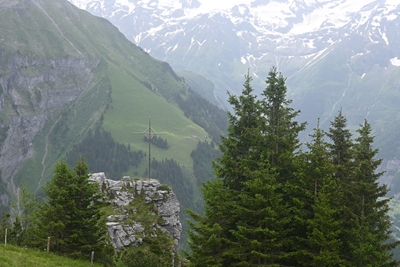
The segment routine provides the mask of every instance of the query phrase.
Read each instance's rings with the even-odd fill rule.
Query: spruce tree
[[[306,266],[321,267],[319,266],[330,267],[341,266],[343,262],[340,256],[340,251],[342,244],[340,237],[341,231],[341,222],[338,218],[341,212],[340,207],[335,206],[338,192],[336,185],[332,179],[322,179],[319,184],[319,189],[316,193],[313,206],[312,206],[313,218],[308,220],[308,229],[307,234],[309,243],[308,246],[311,258],[309,261],[303,263],[302,266]]]
[[[319,126],[319,121],[318,126],[310,136],[312,138],[311,142],[307,144],[308,151],[303,154],[302,168],[299,171],[299,179],[302,185],[298,188],[304,195],[303,203],[306,216],[303,218],[306,228],[306,238],[298,241],[305,249],[308,257],[300,263],[303,266],[337,266],[341,263],[340,254],[341,243],[340,236],[341,231],[340,208],[336,205],[340,197],[340,193],[333,179],[333,171],[334,169],[328,149],[329,144],[324,141],[325,133]]]
[[[218,267],[227,266],[225,257],[228,246],[226,242],[226,236],[227,230],[222,228],[226,226],[225,222],[228,218],[231,205],[231,196],[229,195],[230,191],[224,189],[223,181],[219,179],[215,179],[204,183],[202,187],[203,198],[205,203],[204,215],[201,215],[189,210],[187,211],[194,221],[189,221],[189,225],[192,230],[188,230],[189,239],[188,243],[192,253],[186,253],[187,258],[190,262],[190,266],[203,267]]]
[[[388,215],[389,208],[388,203],[390,199],[384,198],[388,191],[386,185],[380,185],[378,179],[382,176],[383,172],[377,172],[377,169],[383,160],[375,158],[379,150],[373,148],[373,139],[371,127],[369,123],[365,120],[357,131],[359,135],[355,140],[354,149],[354,184],[352,188],[355,203],[352,205],[354,214],[357,214],[357,223],[352,233],[353,238],[349,240],[353,253],[352,258],[354,262],[352,266],[395,266],[399,264],[392,259],[391,249],[395,248],[400,242],[389,242],[391,222]]]
[[[208,262],[209,266],[230,266],[234,261],[232,255],[227,252],[228,245],[234,238],[230,230],[236,230],[236,226],[237,218],[232,211],[232,204],[240,200],[238,195],[244,188],[243,183],[251,178],[243,168],[251,170],[257,169],[262,145],[260,141],[260,123],[262,123],[262,119],[260,107],[260,102],[253,93],[253,89],[250,84],[251,80],[250,76],[246,74],[244,86],[241,96],[229,95],[229,102],[232,106],[234,113],[228,113],[229,120],[228,137],[221,137],[221,143],[219,147],[223,155],[212,164],[216,175],[216,180],[208,182],[202,187],[203,198],[205,202],[205,215],[201,216],[189,211],[189,213],[194,220],[191,224],[193,231],[189,232],[190,241],[189,246],[193,252],[189,258],[191,261],[191,266],[206,266],[204,262]]]
[[[351,240],[354,239],[354,229],[357,228],[357,215],[354,209],[355,198],[354,191],[355,180],[354,173],[354,146],[351,133],[347,126],[347,120],[340,109],[339,113],[331,123],[331,127],[326,135],[332,140],[329,146],[329,151],[331,156],[331,160],[334,166],[333,177],[339,192],[342,194],[336,205],[337,207],[341,209],[341,225],[342,229],[340,237],[342,241],[341,251],[340,252],[341,258],[349,267],[353,260],[352,255]]]
[[[288,211],[285,206],[283,200],[281,186],[277,181],[276,172],[270,168],[267,163],[259,161],[258,170],[250,171],[245,168],[243,170],[248,171],[247,176],[252,178],[243,183],[243,190],[238,194],[239,198],[233,205],[232,212],[237,219],[236,228],[231,230],[234,238],[229,241],[230,248],[228,252],[235,261],[231,266],[279,266],[282,261],[282,259],[286,257],[285,246],[288,233],[287,227],[289,220]]]
[[[282,185],[280,190],[284,197],[284,205],[288,208],[290,220],[286,226],[289,231],[286,237],[286,244],[284,248],[288,253],[281,264],[295,265],[302,261],[306,260],[304,255],[303,246],[299,244],[299,239],[306,239],[306,227],[304,222],[306,217],[304,203],[305,199],[299,189],[302,186],[297,176],[294,174],[298,172],[298,159],[301,145],[298,137],[299,133],[305,129],[306,123],[299,123],[295,120],[300,112],[290,107],[292,101],[286,98],[287,88],[285,84],[285,78],[273,66],[269,73],[266,82],[266,87],[262,94],[263,98],[262,103],[262,112],[265,122],[262,126],[263,136],[263,153],[268,159],[270,165],[276,172],[277,183]]]
[[[191,231],[189,245],[194,251],[190,258],[192,266],[205,266],[196,260],[196,255],[201,255],[203,259],[216,257],[207,248],[210,243],[219,245],[220,251],[218,264],[222,266],[235,266],[278,265],[287,261],[289,248],[288,240],[292,233],[288,228],[290,216],[288,206],[289,200],[282,195],[287,193],[283,187],[289,179],[293,179],[295,152],[299,148],[298,133],[304,128],[304,124],[299,124],[293,120],[298,113],[289,107],[290,101],[286,100],[286,91],[285,80],[276,68],[272,68],[267,79],[267,87],[262,101],[257,99],[250,84],[252,78],[247,74],[242,93],[239,97],[230,95],[229,100],[234,112],[229,114],[229,124],[227,137],[221,137],[220,149],[223,154],[213,164],[217,180],[209,183],[220,184],[220,189],[216,191],[211,191],[209,186],[203,194],[206,204],[204,217],[192,213],[192,217],[196,222],[192,222],[192,228],[196,231]],[[209,201],[224,196],[224,205],[217,201]],[[213,232],[218,231],[218,238],[209,239]]]
[[[46,195],[45,203],[41,204],[37,214],[36,230],[37,238],[46,239],[49,235],[51,238],[51,250],[57,253],[74,257],[82,257],[90,255],[91,251],[97,251],[100,257],[106,246],[105,239],[106,229],[100,220],[102,213],[100,210],[101,205],[99,192],[97,184],[89,182],[86,162],[82,158],[76,165],[74,169],[69,168],[65,161],[58,162],[55,167],[53,179],[43,188]]]

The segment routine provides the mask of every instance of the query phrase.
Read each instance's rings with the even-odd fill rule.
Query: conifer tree
[[[38,198],[31,193],[28,189],[25,183],[23,181],[19,189],[18,203],[13,207],[16,212],[14,213],[15,220],[13,224],[12,234],[15,236],[15,245],[29,245],[32,238],[31,234],[31,230],[30,228],[34,219],[34,215],[37,209],[38,205]]]
[[[76,165],[73,170],[63,161],[57,163],[55,167],[53,178],[44,189],[47,198],[44,203],[40,206],[37,216],[36,233],[38,239],[44,239],[50,236],[52,241],[52,251],[62,254],[74,257],[80,257],[90,255],[92,250],[102,253],[106,246],[105,239],[106,228],[99,222],[102,215],[100,211],[101,204],[99,192],[97,184],[89,182],[86,162],[82,158]]]
[[[355,183],[352,187],[355,203],[352,204],[354,214],[357,214],[357,223],[355,228],[352,233],[353,238],[349,240],[353,253],[352,258],[354,263],[353,266],[394,266],[399,264],[392,259],[392,254],[390,250],[397,246],[400,242],[389,242],[391,222],[387,213],[389,209],[388,203],[390,199],[384,198],[388,191],[386,185],[380,185],[378,179],[384,173],[376,171],[381,163],[382,159],[374,159],[379,151],[372,147],[374,138],[371,134],[372,130],[370,124],[365,120],[357,131],[359,135],[355,140],[354,149],[354,163],[355,167],[354,172],[354,179]]]
[[[310,136],[312,138],[311,142],[307,144],[308,151],[303,154],[301,167],[298,174],[301,186],[297,187],[303,194],[303,202],[305,213],[304,221],[307,235],[305,239],[299,239],[299,243],[305,248],[307,257],[300,264],[303,266],[338,266],[341,261],[340,256],[340,250],[341,246],[340,235],[341,220],[339,218],[341,208],[336,205],[340,197],[340,193],[333,179],[333,171],[334,169],[328,149],[329,144],[324,141],[325,133],[319,126],[319,120],[318,125]]]
[[[189,221],[189,226],[193,229],[188,231],[189,237],[188,243],[192,253],[186,253],[187,258],[190,262],[190,266],[203,267],[219,267],[226,266],[225,254],[228,247],[226,243],[226,231],[221,227],[225,227],[225,221],[229,214],[231,204],[229,195],[230,191],[224,189],[224,186],[222,180],[216,179],[204,183],[202,187],[203,198],[205,202],[204,216],[189,210],[187,211],[194,221]]]
[[[236,241],[231,231],[237,229],[236,224],[239,215],[233,211],[233,203],[240,201],[239,192],[244,190],[244,182],[249,181],[251,172],[257,170],[262,148],[260,125],[263,121],[261,114],[260,102],[253,93],[253,90],[250,84],[251,80],[250,76],[246,74],[244,86],[241,96],[229,95],[229,102],[232,106],[234,113],[228,113],[229,118],[228,137],[221,137],[220,149],[223,154],[213,164],[213,166],[217,179],[206,183],[202,190],[203,196],[205,203],[205,216],[196,215],[192,212],[188,212],[194,220],[191,224],[193,231],[189,232],[190,239],[189,245],[193,252],[189,258],[191,261],[191,266],[206,266],[204,262],[208,260],[210,266],[228,266],[235,262],[232,254],[227,251],[228,243]],[[216,256],[212,248],[217,246],[218,257]],[[205,248],[214,243],[210,250]],[[198,259],[202,259],[201,263]],[[215,262],[213,258],[217,259]]]
[[[310,266],[317,267],[322,266],[329,267],[340,266],[344,262],[340,257],[340,251],[342,243],[340,238],[341,228],[341,221],[337,218],[340,214],[340,208],[335,205],[338,191],[336,185],[332,179],[324,179],[319,182],[319,189],[316,193],[312,208],[313,218],[308,220],[308,225],[309,251],[311,255],[311,259],[308,261],[303,263],[302,266]]]
[[[287,227],[289,220],[288,211],[285,206],[283,200],[281,186],[277,181],[275,172],[264,162],[259,162],[258,170],[252,171],[246,175],[251,178],[243,183],[243,189],[239,194],[238,202],[233,203],[232,213],[238,218],[236,228],[231,230],[234,237],[228,244],[230,245],[229,254],[236,260],[231,266],[270,266],[279,265],[286,256],[285,246],[288,233]],[[243,171],[248,171],[245,167]]]
[[[300,261],[304,260],[303,250],[303,246],[299,245],[298,239],[306,239],[305,212],[303,204],[305,200],[299,189],[301,185],[295,174],[298,170],[299,166],[297,165],[299,153],[300,143],[298,137],[299,133],[305,129],[306,123],[298,123],[295,119],[301,111],[295,111],[290,105],[292,101],[286,98],[287,88],[285,84],[285,78],[273,66],[269,73],[266,82],[266,87],[262,94],[263,98],[262,103],[262,113],[265,118],[265,122],[262,126],[264,147],[263,152],[268,159],[271,168],[276,169],[276,175],[277,183],[282,184],[281,192],[284,196],[284,204],[288,209],[291,220],[287,226],[289,230],[286,240],[286,245],[284,249],[289,253],[282,264],[296,264]]]
[[[342,185],[351,183],[353,167],[353,142],[351,139],[352,135],[347,127],[347,120],[342,113],[342,110],[340,110],[338,115],[335,117],[333,122],[331,122],[331,126],[327,135],[332,141],[329,146],[329,150],[332,158],[332,163],[335,165],[334,176],[338,183],[343,182]]]
[[[292,101],[286,98],[287,88],[285,84],[285,78],[280,74],[274,66],[269,73],[266,82],[267,86],[262,94],[263,98],[262,103],[262,115],[266,118],[266,122],[262,126],[264,136],[266,137],[265,150],[269,155],[269,162],[272,168],[276,168],[279,172],[280,182],[284,182],[292,177],[294,169],[293,158],[300,146],[300,143],[298,137],[299,133],[305,129],[306,123],[299,123],[294,119],[299,115],[300,111],[296,111],[288,105],[290,105]]]
[[[331,140],[329,147],[329,151],[331,155],[331,160],[334,166],[333,177],[339,192],[341,192],[341,196],[336,204],[337,207],[341,209],[341,225],[342,229],[340,237],[342,241],[341,251],[340,252],[341,258],[345,263],[345,265],[350,265],[353,259],[351,253],[352,249],[350,244],[354,231],[357,227],[357,215],[354,209],[355,197],[353,188],[355,184],[354,169],[354,146],[352,138],[351,140],[352,135],[347,127],[347,121],[341,110],[331,123],[331,126],[327,135]]]
[[[286,92],[285,79],[277,72],[276,68],[272,68],[267,79],[267,87],[264,93],[265,98],[261,101],[257,99],[250,84],[252,78],[247,74],[242,93],[239,97],[230,95],[229,100],[234,112],[229,114],[229,124],[227,137],[221,137],[220,149],[223,154],[213,164],[216,176],[220,182],[221,188],[218,194],[225,196],[225,203],[219,211],[220,216],[218,226],[213,228],[215,220],[209,220],[214,217],[215,207],[210,207],[210,200],[217,196],[203,192],[206,208],[206,213],[204,217],[191,217],[197,221],[195,232],[191,232],[190,248],[197,250],[192,255],[192,260],[197,251],[205,252],[205,242],[211,241],[205,233],[211,233],[212,229],[221,231],[221,236],[217,239],[222,245],[222,251],[219,255],[223,259],[218,263],[224,266],[250,266],[274,264],[280,264],[286,260],[288,248],[287,240],[290,234],[286,228],[289,224],[289,217],[287,206],[288,200],[283,198],[284,191],[283,186],[287,180],[292,178],[291,172],[295,169],[293,162],[295,158],[294,153],[299,148],[298,133],[304,128],[304,124],[299,124],[293,120],[299,114],[289,107],[290,101],[286,100]],[[221,203],[213,202],[215,206],[221,207]],[[203,266],[192,262],[193,266]]]

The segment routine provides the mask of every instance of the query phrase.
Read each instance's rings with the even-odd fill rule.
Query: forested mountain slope
[[[354,130],[365,117],[370,122],[377,137],[377,147],[381,147],[381,156],[385,158],[382,169],[389,170],[382,180],[392,185],[394,195],[399,193],[400,150],[398,145],[399,111],[400,36],[399,23],[400,2],[393,0],[350,0],[312,1],[296,0],[278,1],[242,0],[223,2],[203,0],[190,1],[186,0],[125,1],[119,0],[69,0],[74,4],[92,13],[108,19],[114,24],[131,40],[157,58],[168,61],[174,69],[197,72],[215,84],[214,94],[204,93],[207,98],[227,99],[226,90],[239,93],[243,80],[243,75],[249,69],[254,78],[254,87],[258,93],[265,87],[264,81],[269,67],[276,66],[287,78],[288,92],[294,106],[302,111],[299,121],[309,121],[308,134],[320,118],[320,126],[326,130],[335,113],[341,108],[347,116],[350,128]],[[301,137],[306,140],[307,134]]]
[[[196,191],[191,154],[197,147],[199,140],[211,142],[210,136],[216,136],[224,131],[224,123],[216,125],[217,120],[227,121],[224,111],[217,114],[223,118],[214,118],[210,115],[214,106],[209,103],[196,112],[198,98],[181,77],[177,76],[168,63],[157,60],[129,41],[109,22],[77,8],[65,0],[0,0],[0,23],[2,27],[0,34],[0,129],[1,207],[8,207],[21,182],[25,181],[29,188],[39,193],[41,188],[51,177],[55,163],[64,157],[72,162],[83,155],[91,165],[89,171],[104,172],[117,176],[108,178],[120,179],[124,174],[142,177],[146,175],[148,143],[143,142],[143,134],[133,134],[145,131],[151,118],[153,130],[160,132],[169,145],[168,149],[153,146],[151,156],[160,163],[167,159],[175,168],[183,173],[182,180],[173,181],[168,177],[160,177],[161,182],[169,183],[176,192]],[[192,100],[190,113],[185,115],[184,106]],[[190,194],[186,206],[194,202],[197,194]],[[175,189],[176,185],[184,187]]]

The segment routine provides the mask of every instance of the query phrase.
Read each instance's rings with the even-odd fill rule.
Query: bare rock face
[[[99,184],[102,191],[106,196],[106,201],[112,206],[115,213],[108,216],[106,225],[108,229],[108,233],[116,250],[121,250],[129,246],[139,246],[147,236],[156,236],[157,229],[159,229],[173,239],[174,243],[173,251],[177,251],[182,230],[182,226],[179,219],[180,205],[175,195],[169,187],[165,185],[161,185],[159,181],[154,179],[131,179],[128,175],[119,181],[110,180],[106,178],[105,174],[103,172],[91,174],[90,180]]]
[[[3,72],[0,76],[0,110],[5,116],[0,119],[0,160],[1,178],[8,187],[9,192],[14,191],[13,185],[13,177],[18,171],[23,162],[32,157],[35,152],[33,145],[34,138],[43,131],[46,124],[50,119],[54,119],[54,115],[60,108],[72,104],[89,85],[93,75],[92,73],[99,63],[100,59],[79,58],[70,56],[55,58],[44,58],[34,55],[23,55],[18,53],[11,55],[6,52],[0,52],[0,68]],[[8,206],[8,195],[0,195],[0,205]],[[10,3],[17,3],[26,1],[12,1]],[[4,5],[4,0],[0,5]]]

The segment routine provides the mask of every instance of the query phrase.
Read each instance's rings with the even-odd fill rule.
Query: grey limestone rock
[[[101,189],[106,196],[106,201],[113,206],[116,213],[107,217],[107,223],[108,233],[116,250],[121,250],[129,246],[137,246],[142,244],[146,230],[144,225],[139,221],[133,221],[129,219],[131,215],[136,213],[135,204],[135,198],[140,197],[145,200],[146,205],[153,207],[151,214],[158,216],[157,222],[148,230],[159,229],[165,233],[174,240],[174,246],[173,250],[177,253],[182,227],[179,217],[180,205],[175,195],[172,190],[158,189],[161,185],[159,181],[154,179],[132,179],[128,176],[124,176],[122,180],[116,181],[108,179],[103,172],[91,174],[90,180],[99,184]],[[150,236],[157,236],[152,232]]]

